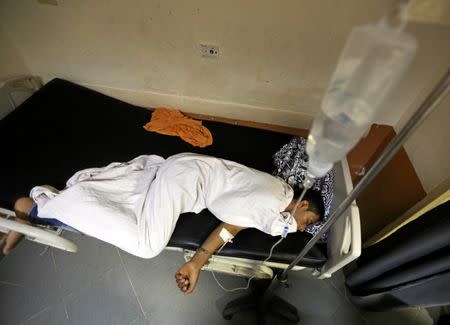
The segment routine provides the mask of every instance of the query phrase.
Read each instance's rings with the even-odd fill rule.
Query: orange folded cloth
[[[205,147],[212,144],[213,141],[211,132],[206,127],[202,126],[202,122],[185,116],[180,112],[175,110],[171,110],[164,108],[159,108],[152,112],[151,120],[143,127],[148,131],[156,132],[162,134],[176,136],[180,136],[185,141],[195,146],[201,147]]]

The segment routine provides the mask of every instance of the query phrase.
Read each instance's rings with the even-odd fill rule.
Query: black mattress
[[[2,141],[2,157],[0,161],[0,206],[11,209],[16,199],[22,196],[28,196],[30,189],[36,185],[48,184],[60,189],[64,188],[66,180],[80,169],[103,166],[115,161],[127,161],[141,154],[156,154],[164,157],[183,152],[195,152],[227,159],[270,173],[273,168],[271,160],[272,155],[290,139],[289,135],[221,123],[205,121],[203,124],[210,130],[213,136],[213,145],[203,148],[196,148],[178,138],[147,132],[142,127],[151,118],[151,112],[147,110],[104,95],[62,79],[53,79],[12,112],[0,121],[0,137]],[[189,249],[196,249],[220,222],[207,209],[198,214],[188,213],[181,215],[169,245]],[[270,247],[278,238],[267,235],[255,229],[248,229],[241,232],[235,239],[233,244],[229,244],[222,250],[221,255],[256,259],[260,260],[267,257]],[[310,234],[297,232],[288,236],[274,251],[273,261],[290,263],[310,238]],[[326,260],[326,247],[317,244],[298,265],[309,267],[320,267]]]

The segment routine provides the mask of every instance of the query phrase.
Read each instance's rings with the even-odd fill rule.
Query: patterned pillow
[[[308,156],[306,152],[306,139],[302,137],[294,137],[277,152],[273,155],[273,163],[275,167],[273,174],[280,177],[293,187],[297,186],[301,189],[305,178],[308,162]],[[316,180],[312,189],[319,191],[321,193],[324,203],[324,209],[325,211],[323,220],[310,225],[306,228],[306,232],[310,233],[314,235],[318,232],[328,218],[334,193],[334,170],[332,169],[322,178]],[[326,241],[328,233],[326,233],[321,237],[320,241]]]

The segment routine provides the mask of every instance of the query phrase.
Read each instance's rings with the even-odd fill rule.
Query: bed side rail
[[[344,215],[340,217],[330,229],[327,248],[328,254],[328,259],[321,269],[315,272],[316,276],[321,279],[331,277],[331,275],[359,257],[361,253],[361,233],[359,209],[354,201],[351,206],[345,211]],[[336,180],[344,180],[344,186],[335,189],[335,202],[341,202],[353,188],[348,163],[344,158],[336,169]]]
[[[58,232],[50,229],[35,226],[27,225],[12,220],[12,217],[15,215],[13,211],[6,209],[0,208],[0,214],[6,216],[4,217],[0,216],[0,232],[6,233],[10,231],[10,230],[19,232],[24,234],[26,239],[57,248],[63,250],[71,252],[77,252],[78,248],[76,244],[62,237],[60,237]]]

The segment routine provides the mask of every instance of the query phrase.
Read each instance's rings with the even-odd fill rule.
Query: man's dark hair
[[[312,212],[313,212],[319,216],[319,221],[323,219],[324,215],[324,206],[323,199],[319,191],[310,189],[308,190],[307,190],[302,200],[305,200],[309,202],[308,210]],[[298,200],[303,190],[296,186],[294,188],[294,199]]]

